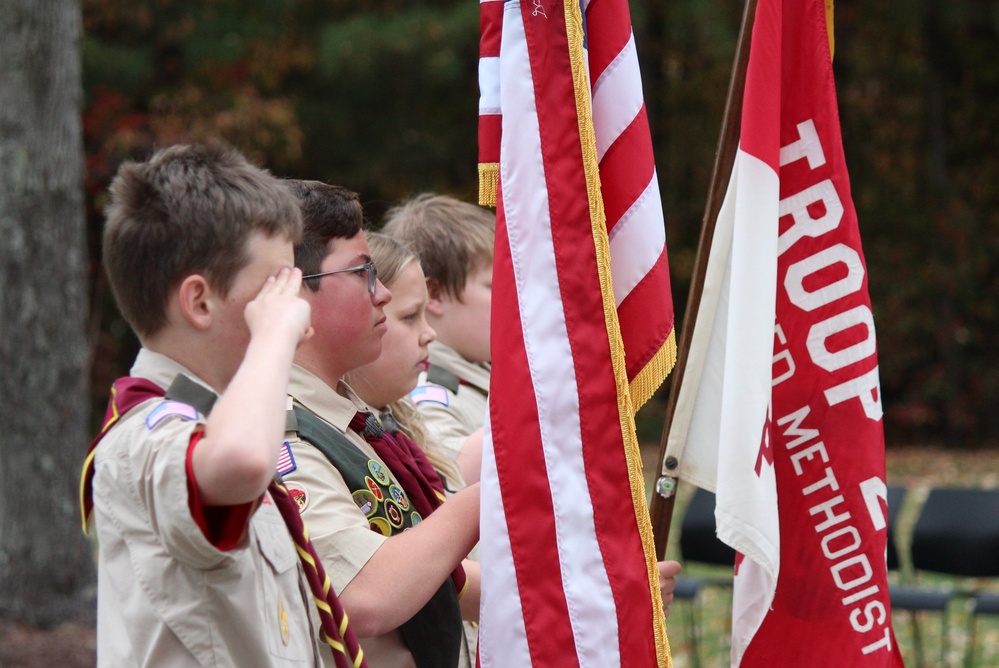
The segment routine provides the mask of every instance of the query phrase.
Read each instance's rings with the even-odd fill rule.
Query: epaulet
[[[297,435],[298,429],[298,422],[294,408],[294,399],[289,395],[286,399],[286,415],[285,434],[293,434]]]
[[[460,378],[455,374],[437,365],[431,365],[426,374],[427,383],[432,383],[449,389],[452,393],[457,394],[461,385]]]
[[[153,430],[160,422],[169,417],[178,417],[185,420],[199,420],[209,414],[217,398],[215,393],[192,380],[183,374],[178,374],[167,390],[163,401],[148,414],[145,421],[148,429]]]

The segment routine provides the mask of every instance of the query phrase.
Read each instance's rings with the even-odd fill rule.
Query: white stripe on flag
[[[488,585],[482,587],[480,606],[480,621],[478,643],[482,668],[509,666],[531,666],[531,661],[528,649],[522,607],[512,555],[509,549],[510,541],[502,498],[500,492],[493,448],[489,415],[487,410],[483,438],[483,445],[481,497],[482,522],[488,521],[488,531],[483,531],[479,546],[480,562],[489,564]]]
[[[499,71],[500,65],[498,57],[480,57],[478,65],[478,77],[480,92],[478,114],[490,115],[500,113],[500,97]]]
[[[597,142],[598,160],[602,160],[607,150],[636,117],[644,105],[639,65],[633,34],[627,43],[593,85],[593,117]]]
[[[666,240],[657,174],[653,171],[653,177],[645,190],[610,232],[611,265],[615,302],[618,307],[654,266],[664,251]]]

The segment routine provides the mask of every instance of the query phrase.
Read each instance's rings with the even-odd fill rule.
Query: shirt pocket
[[[312,599],[307,583],[300,573],[298,553],[285,525],[278,515],[278,522],[265,520],[254,522],[256,538],[262,558],[260,583],[263,606],[262,613],[271,654],[284,660],[301,662],[305,665],[312,665],[315,650],[314,629],[307,605]]]

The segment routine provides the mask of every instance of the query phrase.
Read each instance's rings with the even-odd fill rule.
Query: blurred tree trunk
[[[80,63],[81,9],[79,0],[0,0],[0,231],[0,423],[4,428],[0,446],[0,614],[29,622],[46,624],[92,616],[94,570],[86,541],[81,533],[76,500],[79,471],[88,438],[89,386],[87,381],[86,282]]]

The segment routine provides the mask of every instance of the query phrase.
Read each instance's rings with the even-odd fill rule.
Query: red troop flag
[[[739,148],[713,236],[702,296],[665,453],[680,460],[680,477],[717,492],[718,536],[738,551],[733,599],[732,666],[902,666],[892,630],[885,558],[885,458],[876,341],[865,265],[842,145],[831,61],[831,17],[823,0],[758,0],[746,77]]]
[[[479,174],[496,173],[497,226],[493,284],[492,375],[483,457],[481,554],[483,576],[479,650],[481,666],[669,666],[670,660],[633,412],[660,385],[676,359],[663,217],[627,1],[526,0],[505,3],[483,1],[482,90],[483,137],[499,140],[498,163]]]

